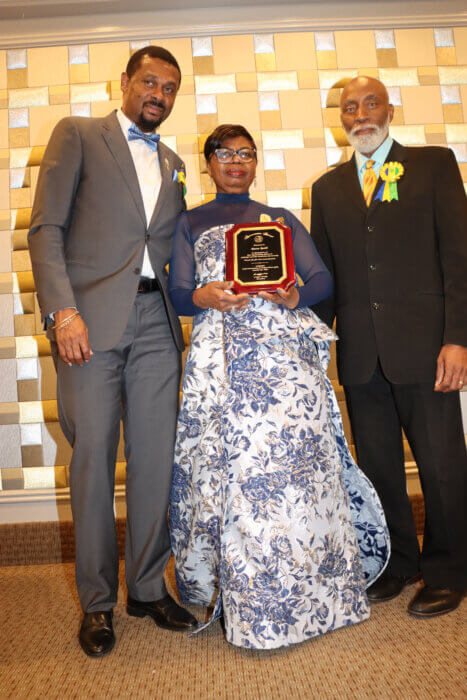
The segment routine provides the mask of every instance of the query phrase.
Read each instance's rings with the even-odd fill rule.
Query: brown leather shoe
[[[449,613],[457,608],[461,602],[464,596],[464,591],[448,589],[438,588],[425,585],[421,587],[408,606],[408,612],[412,615],[419,617],[432,617]]]
[[[130,597],[127,600],[127,611],[128,615],[142,618],[148,616],[152,618],[156,625],[164,629],[175,631],[193,631],[197,626],[197,620],[185,609],[180,606],[168,595],[157,601],[146,602],[138,601]]]
[[[111,652],[115,643],[115,638],[112,621],[113,615],[113,611],[97,611],[99,612],[85,613],[79,635],[79,641],[83,650],[88,656],[96,658],[101,657]]]
[[[406,586],[416,582],[420,579],[420,574],[413,577],[399,577],[385,572],[377,579],[375,583],[370,586],[367,590],[367,595],[370,602],[382,602],[390,600],[398,596]]]

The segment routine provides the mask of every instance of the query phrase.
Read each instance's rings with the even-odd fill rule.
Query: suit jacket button
[[[374,231],[374,226],[370,225],[367,228],[367,229],[369,233],[373,233]]]
[[[145,240],[147,243],[150,239],[150,236],[151,235],[147,234],[145,236]]]
[[[372,272],[376,270],[376,266],[374,264],[370,264],[369,267],[370,271],[372,271]]]
[[[372,308],[375,310],[379,310],[380,308],[380,304],[377,302],[373,302],[372,304]]]
[[[135,274],[140,275],[141,273],[141,268],[137,267],[133,269]]]

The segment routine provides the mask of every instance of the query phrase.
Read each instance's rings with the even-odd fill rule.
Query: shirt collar
[[[375,161],[375,169],[379,170],[383,165],[390,150],[393,144],[393,139],[389,134],[387,137],[370,157],[363,154],[357,151],[355,151],[357,170],[360,173],[364,167],[366,162],[370,159]]]

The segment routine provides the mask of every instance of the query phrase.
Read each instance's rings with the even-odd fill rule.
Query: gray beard
[[[358,126],[354,127],[350,132],[345,131],[350,144],[353,148],[364,155],[367,155],[374,152],[383,142],[387,136],[390,122],[389,115],[386,121],[382,126],[372,126],[373,129],[371,133],[359,135],[352,133],[359,128]]]

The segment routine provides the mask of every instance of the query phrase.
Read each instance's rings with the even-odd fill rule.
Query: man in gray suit
[[[182,77],[176,59],[162,47],[148,46],[133,54],[121,79],[122,108],[104,118],[66,118],[57,124],[43,157],[31,219],[29,242],[33,271],[41,312],[48,325],[57,372],[58,405],[61,428],[74,449],[69,472],[76,545],[76,581],[84,616],[78,640],[88,656],[104,656],[115,644],[111,613],[118,597],[118,553],[113,504],[116,453],[119,440],[119,423],[123,420],[127,469],[127,519],[125,565],[128,592],[127,613],[139,617],[150,616],[160,627],[177,630],[194,628],[196,620],[168,596],[162,577],[171,551],[166,516],[170,488],[180,369],[180,352],[184,345],[179,321],[168,296],[166,267],[171,253],[171,240],[176,217],[184,207],[184,165],[177,155],[161,142],[153,131],[170,115]]]

